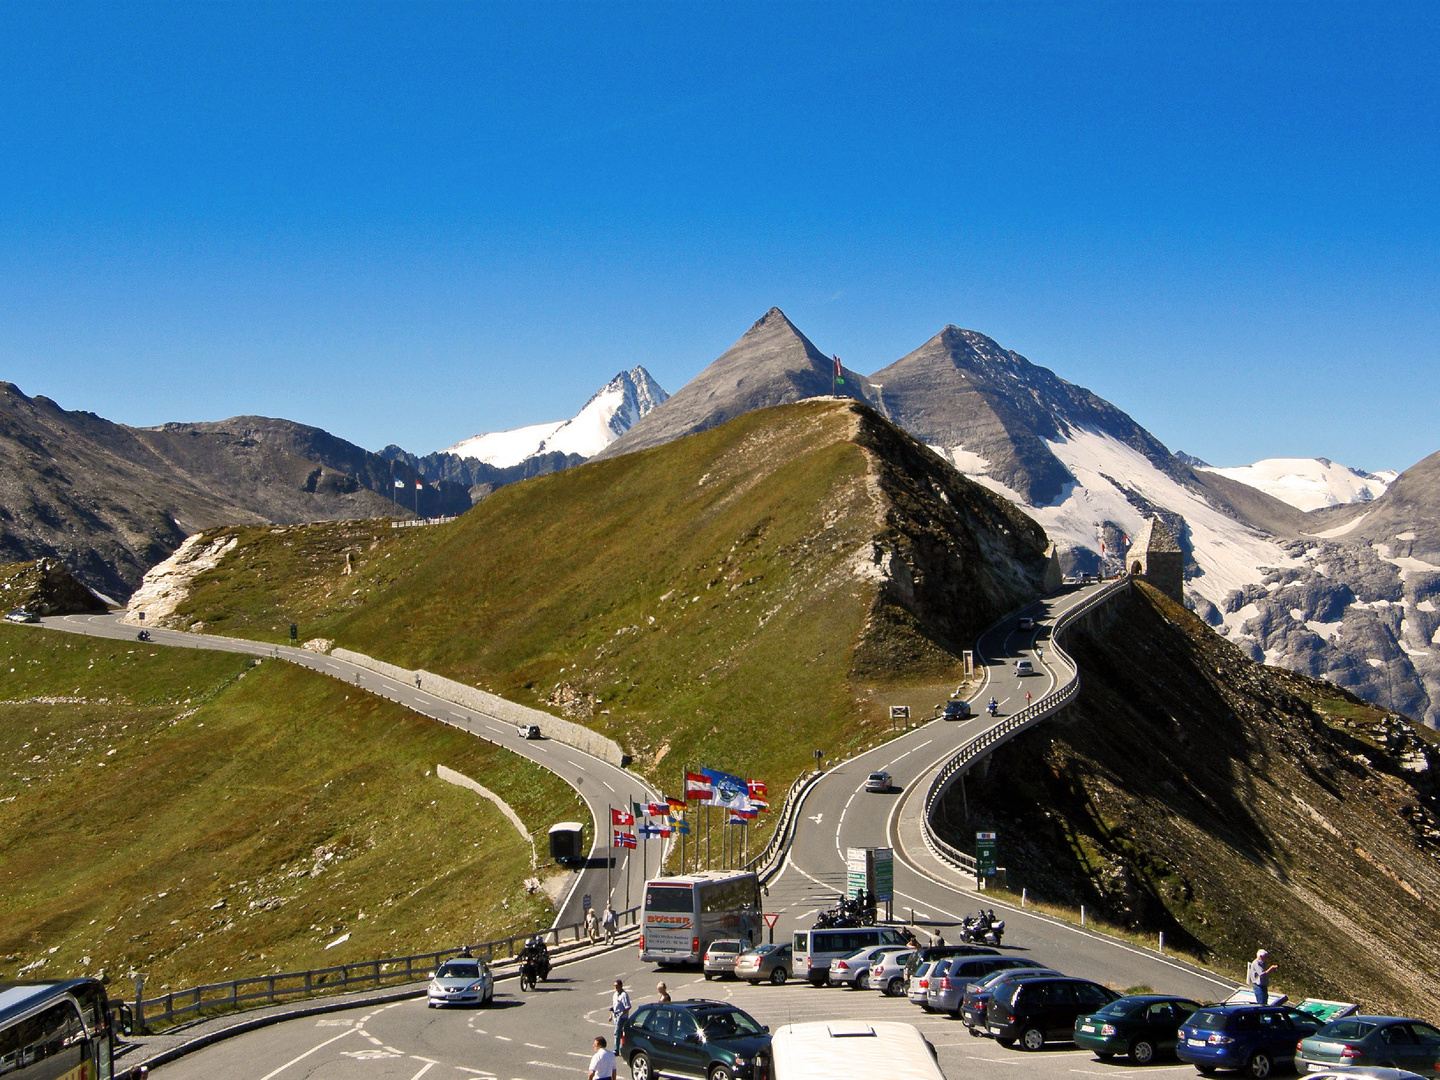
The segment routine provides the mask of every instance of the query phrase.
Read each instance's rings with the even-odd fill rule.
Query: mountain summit
[[[777,307],[773,307],[730,348],[681,389],[598,455],[608,457],[657,446],[685,435],[707,430],[754,409],[836,394],[869,401],[867,380],[857,373],[842,368],[842,381],[832,386],[836,362],[822,353]]]

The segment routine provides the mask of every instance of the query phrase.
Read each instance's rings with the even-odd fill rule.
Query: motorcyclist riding
[[[998,701],[992,696],[987,705],[987,711],[992,717],[997,715],[998,711]]]

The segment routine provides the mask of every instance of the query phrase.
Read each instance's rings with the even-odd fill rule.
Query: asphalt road
[[[916,1025],[935,1046],[943,1071],[954,1080],[963,1077],[991,1080],[1069,1080],[1078,1075],[1124,1080],[1194,1075],[1191,1067],[1168,1063],[1137,1070],[1123,1061],[1101,1063],[1088,1053],[1060,1045],[1035,1053],[999,1047],[989,1039],[970,1037],[961,1021],[926,1013],[904,999],[882,997],[878,992],[815,988],[795,980],[782,987],[725,981],[703,982],[696,972],[657,972],[639,964],[630,948],[560,968],[536,992],[521,995],[512,980],[501,982],[496,1003],[489,1008],[429,1010],[422,999],[358,1009],[277,1025],[223,1042],[155,1070],[157,1080],[440,1080],[583,1080],[595,1034],[611,1035],[608,1011],[610,981],[622,976],[636,1004],[655,999],[656,980],[664,978],[674,999],[707,998],[732,1002],[772,1028],[785,1023],[840,1018],[901,1020]]]
[[[428,694],[408,684],[324,654],[243,639],[151,628],[151,645],[224,651],[291,662],[392,700],[409,709],[481,737],[533,761],[570,783],[585,801],[593,819],[594,835],[603,844],[610,839],[609,806],[659,798],[640,777],[562,743],[547,739],[531,740],[520,738],[515,725]],[[638,851],[616,852],[608,876],[605,861],[608,848],[596,845],[585,870],[573,874],[565,904],[558,910],[555,925],[567,925],[581,920],[583,896],[589,894],[596,909],[602,911],[608,894],[617,911],[640,903],[645,879]],[[138,630],[112,614],[51,617],[41,620],[44,628],[134,642]],[[541,847],[547,843],[547,830],[555,822],[526,822]],[[648,867],[652,873],[659,856],[651,850]]]

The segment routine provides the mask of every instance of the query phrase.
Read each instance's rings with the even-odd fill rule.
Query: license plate
[[[1205,1039],[1188,1038],[1187,1041],[1187,1045],[1194,1047],[1202,1047],[1207,1044]]]
[[[1094,1026],[1086,1024],[1088,1025],[1082,1025],[1081,1028],[1082,1032],[1092,1033],[1096,1030]]]

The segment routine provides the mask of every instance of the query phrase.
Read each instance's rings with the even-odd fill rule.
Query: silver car
[[[870,985],[870,972],[872,964],[887,953],[892,953],[898,950],[893,946],[863,948],[848,956],[832,960],[827,977],[829,986],[848,986],[853,989],[868,990]]]
[[[444,963],[432,975],[427,992],[427,1003],[430,1008],[452,1004],[472,1004],[483,1005],[491,1003],[494,998],[494,977],[485,960],[467,957],[456,957]]]
[[[878,989],[887,996],[901,996],[905,991],[905,964],[913,957],[914,948],[906,948],[899,951],[889,951],[871,966],[869,983],[871,988]]]
[[[926,1006],[933,1011],[950,1013],[958,1016],[966,987],[996,971],[1015,969],[1036,969],[1042,966],[1034,961],[1015,956],[995,956],[965,957],[961,956],[939,961],[930,975]]]
[[[745,946],[739,940],[717,940],[711,942],[703,956],[702,969],[704,978],[708,980],[725,976],[734,976],[737,957]]]
[[[734,972],[737,978],[747,979],[754,986],[767,978],[773,985],[784,985],[793,969],[793,952],[791,943],[779,944],[762,944],[740,954],[735,961]]]
[[[940,961],[925,961],[919,964],[909,979],[908,988],[908,995],[911,1002],[927,1009],[927,1000],[929,981],[929,973]]]

